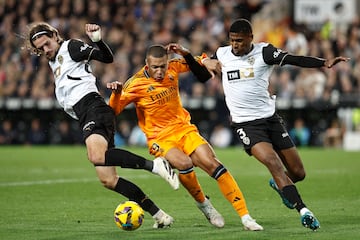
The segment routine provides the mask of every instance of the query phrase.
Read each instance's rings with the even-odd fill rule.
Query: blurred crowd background
[[[290,134],[298,146],[313,146],[342,147],[345,134],[360,131],[360,22],[358,1],[345,0],[336,2],[332,10],[342,16],[349,3],[353,11],[350,19],[335,16],[309,23],[304,19],[296,19],[297,9],[302,0],[221,0],[217,1],[203,0],[67,0],[0,0],[0,144],[78,144],[82,142],[77,123],[61,111],[55,100],[53,79],[46,59],[30,54],[24,46],[24,38],[29,23],[36,21],[45,21],[56,27],[64,38],[79,38],[92,44],[84,33],[84,25],[89,22],[101,25],[103,38],[110,45],[116,60],[111,64],[92,63],[92,70],[98,78],[98,86],[101,93],[107,100],[111,94],[106,88],[106,83],[117,80],[124,81],[131,75],[144,65],[146,47],[154,43],[166,45],[171,42],[179,42],[189,49],[195,56],[206,52],[209,56],[220,46],[227,44],[228,30],[232,21],[238,18],[247,18],[253,23],[254,42],[265,41],[291,53],[329,58],[341,55],[352,59],[347,63],[341,63],[331,69],[305,69],[293,67],[276,67],[271,79],[270,92],[277,95],[279,111],[286,121]],[[218,77],[204,84],[197,82],[191,73],[181,76],[180,90],[184,106],[193,114],[193,120],[207,139],[216,146],[223,147],[239,144],[229,129],[228,113],[224,103],[221,83]],[[118,117],[118,129],[116,137],[116,146],[131,145],[145,145],[145,139],[142,133],[136,126],[135,113],[131,107]]]

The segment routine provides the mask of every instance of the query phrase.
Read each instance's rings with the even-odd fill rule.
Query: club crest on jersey
[[[156,154],[163,152],[163,150],[160,146],[159,144],[155,143],[153,143],[150,149],[150,154],[154,155],[158,155]]]
[[[245,145],[249,145],[250,144],[250,140],[249,137],[244,137],[242,140]]]
[[[255,58],[253,57],[249,57],[247,60],[247,61],[250,65],[254,65],[255,61]]]
[[[60,64],[64,63],[63,62],[63,56],[61,55],[59,55],[57,59]]]

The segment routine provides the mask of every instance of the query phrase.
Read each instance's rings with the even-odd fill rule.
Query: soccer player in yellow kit
[[[152,155],[165,157],[173,167],[179,170],[179,179],[182,184],[196,201],[197,205],[212,225],[219,227],[223,227],[225,223],[223,218],[212,205],[201,188],[194,171],[194,166],[198,166],[216,180],[223,195],[232,205],[240,217],[246,230],[258,231],[264,229],[249,214],[243,194],[231,174],[217,158],[211,146],[199,133],[197,127],[190,122],[191,117],[188,111],[183,108],[180,97],[178,82],[180,73],[192,71],[199,78],[211,78],[210,73],[199,63],[204,56],[194,58],[187,49],[176,43],[172,43],[167,46],[155,45],[149,47],[146,54],[146,65],[123,84],[114,82],[108,84],[108,88],[113,90],[109,103],[117,116],[130,102],[135,104],[138,120],[138,124],[145,134],[147,138],[149,150]],[[167,55],[172,52],[184,57],[169,60]]]

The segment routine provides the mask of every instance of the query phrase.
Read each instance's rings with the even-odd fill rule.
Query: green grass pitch
[[[92,240],[121,239],[125,240],[148,239],[207,239],[211,240],[248,239],[284,239],[288,240],[305,239],[360,239],[360,185],[360,152],[345,152],[341,150],[319,149],[299,149],[308,175],[304,181],[296,184],[305,203],[317,216],[321,224],[320,231],[314,232],[301,226],[298,212],[285,208],[276,192],[267,185],[270,175],[265,168],[253,158],[248,157],[240,148],[216,149],[218,157],[232,173],[244,193],[250,213],[266,229],[260,232],[243,231],[240,219],[230,205],[221,195],[216,182],[199,169],[196,170],[200,182],[204,190],[210,197],[214,205],[224,216],[226,223],[224,229],[216,229],[208,223],[183,187],[175,191],[159,177],[142,170],[117,169],[119,174],[139,185],[159,206],[175,218],[175,222],[170,229],[152,229],[153,221],[150,215],[146,213],[143,226],[132,232],[123,231],[117,228],[113,220],[113,212],[118,203],[123,202],[125,198],[102,187],[98,181],[93,166],[87,161],[85,148],[81,146],[72,146],[58,147],[54,146],[38,147],[19,146],[15,147],[4,147],[0,148],[0,239],[5,240],[19,239],[36,240],[48,239],[53,240]],[[151,157],[144,148],[126,148],[148,158]]]

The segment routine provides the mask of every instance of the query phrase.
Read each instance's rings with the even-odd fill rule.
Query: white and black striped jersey
[[[248,54],[243,56],[235,56],[232,52],[231,46],[227,46],[218,48],[213,58],[217,58],[222,64],[222,80],[225,96],[225,100],[233,122],[238,123],[250,121],[257,119],[269,117],[273,115],[275,111],[275,96],[270,96],[268,89],[269,83],[269,78],[275,64],[282,65],[282,62],[287,53],[267,43],[256,43]]]
[[[91,46],[79,40],[72,39],[63,42],[58,51],[54,61],[49,61],[49,64],[52,70],[55,80],[55,95],[61,107],[63,107],[65,112],[75,119],[79,119],[78,118],[73,110],[73,106],[82,98],[90,92],[98,92],[95,76],[91,73],[91,69],[88,62],[92,54],[95,49]]]

